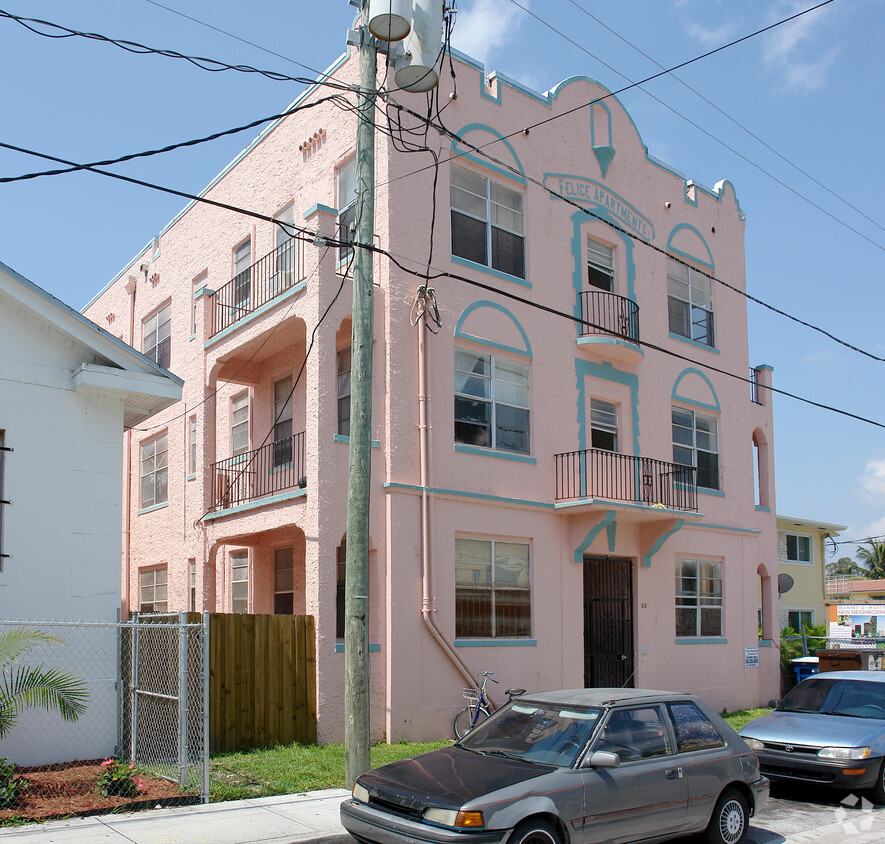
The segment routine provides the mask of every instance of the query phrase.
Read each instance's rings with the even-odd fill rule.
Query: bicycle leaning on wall
[[[463,695],[468,705],[458,712],[454,720],[454,732],[457,739],[461,738],[481,722],[488,718],[495,708],[485,691],[489,681],[499,685],[499,681],[493,679],[493,672],[487,671],[481,675],[482,679],[478,689],[469,686],[463,690]],[[509,701],[525,693],[526,689],[513,688],[505,690]]]

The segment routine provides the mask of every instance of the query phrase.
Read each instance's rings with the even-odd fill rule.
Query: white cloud
[[[872,498],[881,499],[885,499],[885,459],[874,459],[867,463],[863,473],[859,479],[859,483],[864,492]]]
[[[760,36],[763,46],[763,57],[771,72],[779,75],[785,89],[807,92],[821,88],[827,82],[829,69],[840,51],[839,46],[831,46],[825,49],[821,42],[833,29],[827,26],[829,8],[825,8],[807,14]],[[788,3],[779,4],[772,13],[772,20],[779,20],[801,11],[805,6],[804,2],[792,1]]]
[[[731,40],[734,36],[735,29],[732,24],[725,24],[715,29],[708,28],[696,22],[692,22],[687,25],[687,34],[694,39],[709,47],[717,47]]]
[[[513,38],[516,29],[525,17],[525,12],[506,0],[474,0],[468,5],[460,6],[451,38],[455,48],[486,64],[495,51],[507,44]],[[522,5],[528,8],[529,4],[523,0]]]

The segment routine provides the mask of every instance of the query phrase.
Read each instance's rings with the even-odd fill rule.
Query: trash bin
[[[822,670],[817,656],[809,656],[792,659],[791,661],[796,677],[797,684]]]

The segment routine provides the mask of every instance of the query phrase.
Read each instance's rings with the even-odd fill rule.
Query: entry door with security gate
[[[634,687],[633,600],[632,560],[584,557],[584,621],[585,687]]]

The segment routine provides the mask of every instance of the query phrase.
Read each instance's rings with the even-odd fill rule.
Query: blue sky
[[[749,293],[876,355],[885,357],[884,315],[885,217],[880,204],[885,180],[879,151],[885,98],[882,44],[885,8],[874,0],[837,0],[819,11],[718,54],[621,96],[651,154],[703,186],[730,179],[747,217],[746,257]],[[302,89],[296,84],[233,72],[208,73],[183,62],[155,56],[135,56],[94,40],[41,38],[0,18],[0,140],[77,161],[97,160],[200,136],[280,112]],[[453,42],[488,66],[542,92],[571,75],[589,75],[613,90],[674,65],[813,5],[813,0],[674,0],[634,0],[605,4],[575,0],[460,0]],[[300,76],[327,67],[340,53],[356,10],[344,0],[254,0],[250,3],[188,0],[0,0],[0,10],[154,46]],[[87,172],[0,185],[0,259],[77,309],[86,304],[185,203],[180,199]],[[781,397],[774,398],[778,513],[848,525],[844,538],[885,534],[885,430]],[[885,423],[884,365],[750,303],[750,363],[773,365],[775,387]],[[253,136],[247,134],[115,168],[119,172],[189,192],[198,192]],[[41,160],[0,149],[0,177],[47,169]],[[185,14],[258,45],[253,46],[181,16]]]

